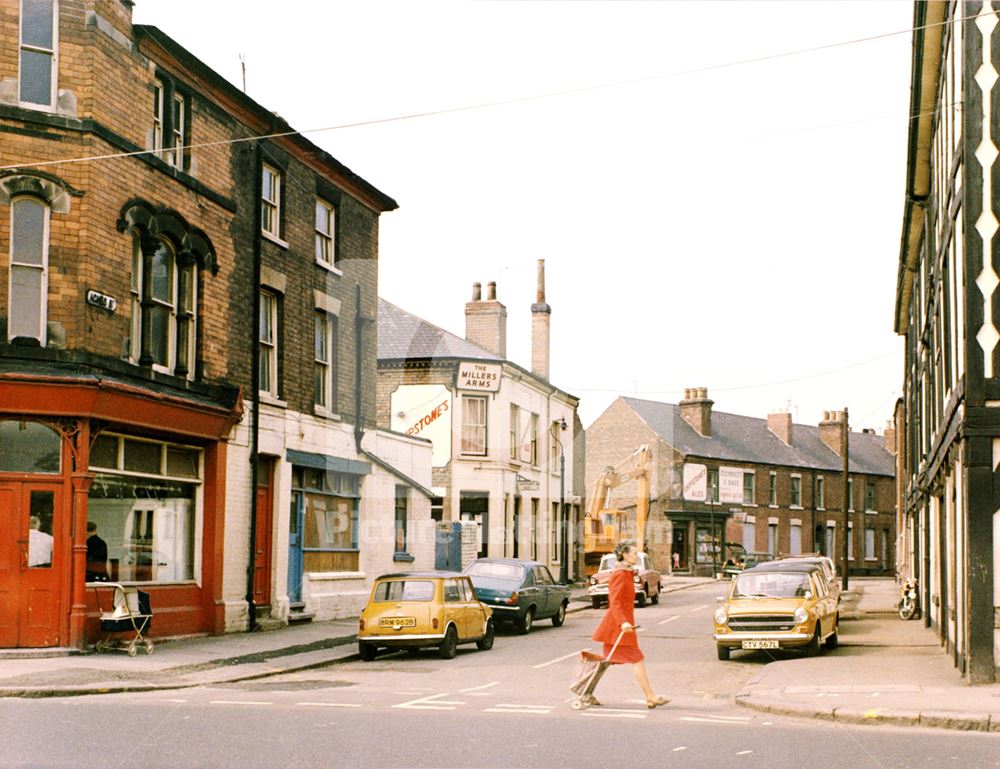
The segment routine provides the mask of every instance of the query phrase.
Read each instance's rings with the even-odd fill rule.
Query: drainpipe
[[[363,357],[363,320],[361,302],[361,285],[357,282],[356,290],[355,341],[355,421],[354,432],[357,452],[362,453],[361,445],[364,432],[362,422],[362,397],[361,393],[362,381],[361,369]]]
[[[258,334],[261,308],[260,299],[261,264],[261,237],[262,151],[259,143],[255,142],[253,160],[254,185],[253,250],[252,285],[252,321],[250,329],[251,388],[252,414],[250,444],[250,510],[246,599],[248,610],[249,632],[257,629],[256,608],[254,600],[254,571],[256,551],[256,528],[258,511],[257,500],[259,435],[260,415]]]

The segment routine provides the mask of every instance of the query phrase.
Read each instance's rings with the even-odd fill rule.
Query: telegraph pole
[[[843,465],[843,503],[844,519],[842,548],[843,560],[842,590],[846,591],[848,587],[848,558],[850,530],[849,525],[849,510],[850,506],[849,493],[849,441],[848,418],[848,409],[846,406],[842,412],[841,435],[841,450]]]

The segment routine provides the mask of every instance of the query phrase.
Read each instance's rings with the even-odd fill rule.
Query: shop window
[[[200,525],[200,483],[201,451],[197,448],[103,433],[93,442],[90,466],[95,475],[88,496],[87,510],[88,522],[94,525],[107,546],[106,577],[115,582],[171,583],[195,580],[197,575],[196,534]]]
[[[61,471],[61,439],[58,433],[45,425],[35,422],[16,420],[0,420],[0,472],[19,473],[36,473],[55,474]]]
[[[21,0],[21,19],[19,81],[19,101],[23,106],[53,108],[55,104],[54,94],[57,77],[56,57],[57,53],[58,3],[54,0]]]
[[[303,557],[304,570],[308,572],[325,571],[358,571],[358,519],[359,477],[350,474],[300,467],[294,467],[293,471],[292,492],[293,518],[301,509]]]
[[[47,294],[50,209],[39,200],[27,196],[12,201],[11,213],[8,332],[8,339],[21,338],[34,339],[44,346],[47,314]]]

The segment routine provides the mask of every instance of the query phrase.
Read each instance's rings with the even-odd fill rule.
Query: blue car
[[[521,634],[527,634],[536,620],[550,619],[555,627],[561,626],[564,622],[570,597],[570,587],[556,583],[545,565],[532,560],[482,558],[474,560],[462,572],[470,577],[480,601],[493,609],[494,622],[513,624]]]

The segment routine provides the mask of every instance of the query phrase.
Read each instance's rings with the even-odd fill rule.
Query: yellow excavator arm
[[[644,537],[649,508],[649,473],[648,468],[650,451],[645,444],[638,448],[617,468],[608,466],[595,482],[588,515],[592,520],[600,520],[601,515],[609,511],[608,503],[611,490],[622,484],[633,480],[637,481],[636,518],[636,535],[637,547],[640,552],[644,552]]]

